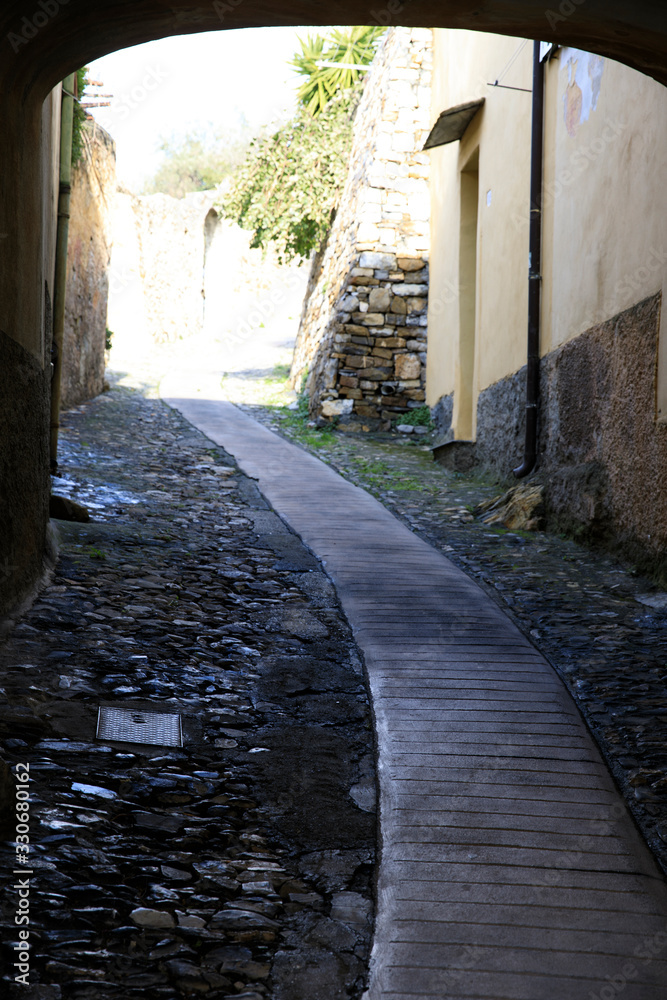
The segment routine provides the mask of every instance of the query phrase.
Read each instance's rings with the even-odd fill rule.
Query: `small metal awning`
[[[441,113],[430,133],[423,148],[425,150],[459,140],[462,136],[480,107],[484,104],[485,98],[456,106]]]

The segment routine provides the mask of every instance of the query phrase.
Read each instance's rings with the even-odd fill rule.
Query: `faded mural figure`
[[[564,96],[564,119],[567,131],[571,137],[575,137],[578,126],[589,119],[590,113],[596,109],[600,91],[605,59],[595,54],[565,49],[561,57],[561,66],[567,66],[568,74],[568,84]]]

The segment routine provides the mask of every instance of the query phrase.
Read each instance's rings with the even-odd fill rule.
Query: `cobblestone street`
[[[361,996],[366,986],[372,930],[376,843],[374,737],[363,665],[333,588],[312,553],[277,515],[231,457],[156,398],[149,377],[144,391],[122,384],[65,416],[56,492],[88,506],[90,523],[56,522],[61,555],[52,577],[32,607],[16,623],[1,650],[5,705],[0,714],[1,753],[12,766],[28,762],[31,776],[30,986],[10,985],[10,994],[45,1000],[203,996],[266,1000],[332,1000]],[[250,405],[254,390],[245,380],[245,410],[300,443],[380,499],[400,520],[473,577],[551,661],[575,698],[659,863],[667,867],[667,794],[665,790],[666,611],[663,591],[611,558],[543,532],[512,532],[476,521],[470,509],[499,490],[488,478],[449,473],[433,463],[423,446],[391,438],[308,431],[280,407]],[[182,714],[184,747],[94,741],[99,705]],[[7,881],[1,912],[5,942],[15,939],[16,888]],[[5,946],[3,977],[12,983],[16,956]],[[7,872],[17,865],[9,841],[2,848]]]
[[[4,683],[0,746],[8,763],[30,765],[30,984],[14,984],[17,890],[6,879],[2,907],[5,989],[13,995],[40,998],[228,997],[292,1000],[357,996],[363,988],[370,938],[375,837],[373,737],[361,662],[333,590],[317,562],[225,454],[159,401],[120,386],[64,416],[59,475],[53,490],[88,506],[91,523],[57,522],[60,556],[52,579],[9,636],[0,653]],[[184,745],[180,748],[94,741],[99,705],[183,715]],[[14,848],[3,844],[4,871],[15,869]],[[4,837],[15,838],[12,826],[7,802]]]

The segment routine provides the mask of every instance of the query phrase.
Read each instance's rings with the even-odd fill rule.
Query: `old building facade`
[[[112,244],[112,220],[116,185],[115,176],[115,142],[96,122],[90,120],[84,128],[81,159],[74,169],[70,210],[61,389],[61,409],[67,409],[102,392],[104,381],[107,311],[109,292],[109,268]]]
[[[539,446],[536,475],[544,481],[551,524],[615,545],[641,564],[659,566],[667,543],[667,328],[661,303],[667,277],[667,192],[663,181],[667,138],[667,90],[661,85],[620,64],[577,48],[542,46],[544,83],[541,271],[540,354]],[[443,441],[473,442],[475,459],[507,477],[521,462],[524,445],[530,196],[532,43],[498,36],[447,30],[435,32],[432,121],[443,112],[468,103],[473,116],[461,134],[431,150],[432,241],[427,394]]]

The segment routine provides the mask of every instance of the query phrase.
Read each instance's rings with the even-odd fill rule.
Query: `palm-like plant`
[[[317,115],[338,92],[353,87],[364,71],[356,67],[368,65],[373,59],[379,38],[385,31],[383,27],[355,26],[347,28],[332,29],[327,36],[309,34],[305,40],[299,39],[301,50],[289,63],[305,78],[298,90],[299,101],[313,114]]]

